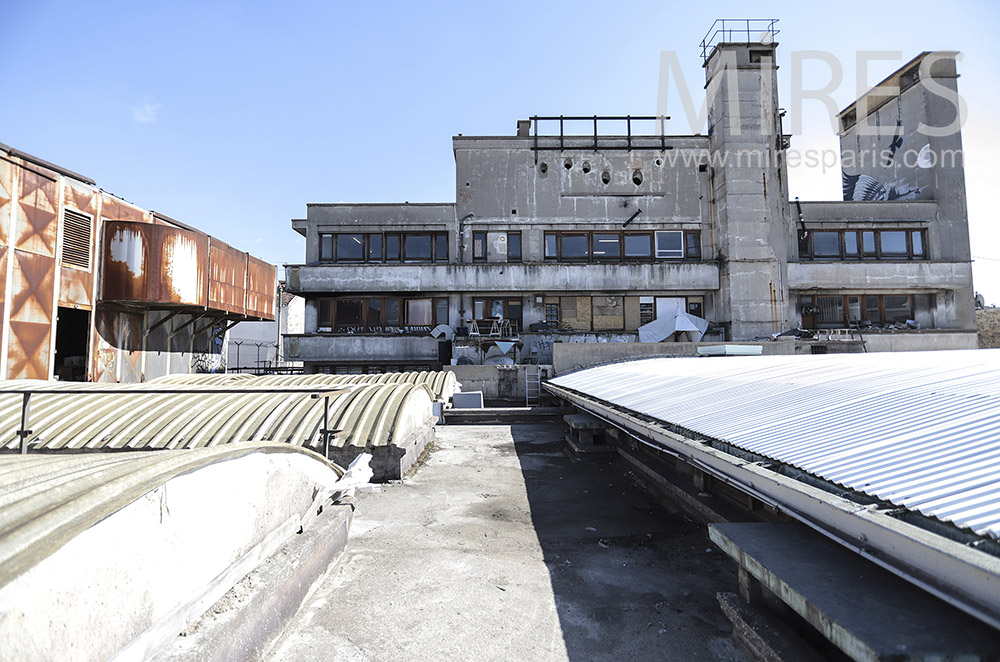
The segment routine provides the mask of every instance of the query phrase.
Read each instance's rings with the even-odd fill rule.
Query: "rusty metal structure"
[[[0,143],[0,379],[56,379],[103,382],[141,382],[170,373],[207,372],[224,367],[223,341],[228,328],[239,322],[274,319],[275,267],[178,221],[134,205],[97,187],[93,180]]]

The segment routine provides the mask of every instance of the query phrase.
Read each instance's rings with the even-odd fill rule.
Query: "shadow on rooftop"
[[[708,540],[705,527],[681,514],[664,510],[636,485],[636,478],[624,463],[611,457],[571,459],[562,452],[565,427],[561,422],[510,426],[523,475],[533,523],[549,573],[568,658],[573,661],[634,659],[719,660],[745,660],[729,639],[731,627],[717,604],[716,592],[733,590],[737,583],[732,563]]]

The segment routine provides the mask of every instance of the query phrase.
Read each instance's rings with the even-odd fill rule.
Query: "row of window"
[[[318,327],[336,330],[362,330],[375,332],[379,329],[387,328],[418,327],[430,327],[448,323],[448,298],[397,298],[367,297],[365,298],[322,298],[318,300]]]
[[[876,325],[885,325],[904,322],[914,319],[912,295],[902,295],[838,294],[800,297],[799,301],[804,328],[844,328],[866,322]]]
[[[701,259],[700,231],[611,232],[594,231],[590,232],[546,232],[544,236],[545,242],[545,259],[555,261],[622,261],[658,259]]]
[[[893,230],[857,230],[811,231],[805,239],[800,238],[799,250],[801,259],[824,260],[927,260],[925,229]]]
[[[327,262],[359,263],[428,262],[448,262],[448,233],[320,233],[320,260]]]

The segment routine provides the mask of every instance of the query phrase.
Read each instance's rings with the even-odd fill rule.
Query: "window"
[[[626,233],[624,236],[625,258],[648,258],[652,256],[651,245],[651,235],[648,233]]]
[[[448,298],[436,298],[435,303],[434,322],[435,326],[441,324],[449,324],[449,314]]]
[[[584,260],[588,259],[590,255],[588,234],[562,234],[560,238],[560,255],[563,260]]]
[[[434,235],[435,239],[434,260],[436,262],[448,262],[448,235],[445,233],[439,233]]]
[[[473,232],[473,261],[486,261],[487,257],[486,238],[486,232]]]
[[[387,299],[385,303],[385,326],[394,327],[401,326],[400,310],[401,310],[399,299]]]
[[[655,304],[654,297],[648,296],[650,297],[639,297],[640,326],[647,324],[655,320]]]
[[[361,326],[363,323],[364,302],[362,300],[348,299],[335,300],[334,315],[334,327],[355,326]]]
[[[799,246],[801,259],[832,260],[922,260],[926,259],[924,230],[894,230],[860,230],[813,231]]]
[[[545,233],[544,238],[545,248],[544,255],[546,259],[555,259],[558,257],[557,246],[557,233]]]
[[[682,258],[684,254],[683,233],[679,231],[655,231],[656,247],[656,258]]]
[[[654,233],[657,258],[691,259],[701,259],[701,241],[700,230],[688,231],[624,232],[601,231],[589,232],[546,232],[544,236],[545,242],[545,259],[553,261],[578,262],[615,262],[648,260],[653,257]]]
[[[385,242],[386,262],[398,262],[400,259],[400,234],[385,234]]]
[[[383,257],[382,250],[382,235],[378,234],[371,234],[369,238],[368,261],[373,262],[381,262]]]
[[[613,234],[595,233],[593,237],[594,241],[593,254],[595,259],[604,260],[619,260],[621,256],[621,252],[620,245],[621,241],[619,233]]]
[[[433,321],[432,312],[431,299],[408,299],[406,302],[406,322],[407,326],[431,326]]]
[[[879,326],[904,323],[914,318],[913,298],[909,295],[882,295],[839,294],[835,295],[805,296],[799,299],[804,325],[814,325],[820,328],[845,328],[857,325],[872,325]]]
[[[426,235],[419,235],[409,234],[404,236],[404,261],[410,262],[417,261],[430,261],[432,258],[432,236],[428,234]]]
[[[836,232],[817,231],[813,233],[813,255],[817,258],[826,258],[830,257],[837,258],[841,257],[840,240],[840,233]]]
[[[338,234],[336,244],[336,254],[335,259],[338,261],[344,261],[359,262],[363,260],[365,255],[364,246],[364,234]]]
[[[507,232],[507,258],[508,262],[517,262],[521,261],[521,232]]]
[[[544,321],[550,323],[558,324],[560,319],[560,309],[558,303],[546,303],[544,307]]]
[[[335,234],[320,234],[320,260],[325,261],[329,261],[334,259],[334,248],[333,250]]]

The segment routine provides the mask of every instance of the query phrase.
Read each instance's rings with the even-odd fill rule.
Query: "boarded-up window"
[[[63,216],[62,233],[62,255],[61,264],[64,266],[90,270],[91,218],[85,214],[68,209],[66,209]]]

